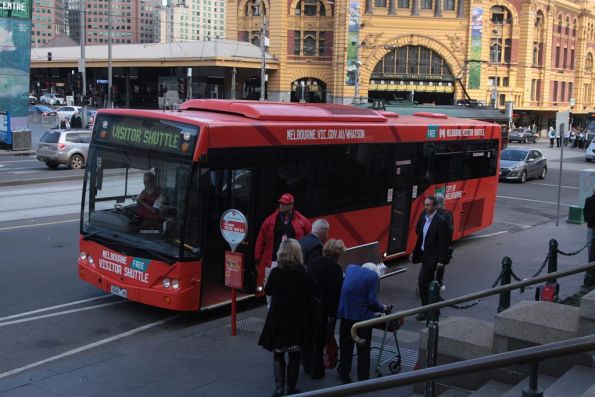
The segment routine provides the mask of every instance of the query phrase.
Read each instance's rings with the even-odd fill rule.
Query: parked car
[[[47,93],[43,95],[42,95],[39,100],[41,104],[56,105],[65,105],[66,101],[65,98],[52,93]]]
[[[514,180],[523,183],[529,178],[534,178],[545,179],[547,172],[547,160],[541,151],[536,149],[520,148],[506,148],[501,153],[499,178],[503,180]]]
[[[54,110],[46,106],[42,105],[30,105],[28,111],[29,115],[51,116],[56,116],[57,114]]]
[[[66,117],[70,120],[72,117],[75,111],[80,113],[81,115],[81,107],[79,106],[63,106],[56,109],[56,113],[58,114],[59,121],[60,120]]]
[[[53,169],[57,168],[60,164],[64,164],[73,169],[80,169],[85,166],[91,138],[91,131],[80,129],[73,130],[53,129],[45,132],[39,142],[36,154],[37,159],[45,163],[48,167]]]
[[[37,98],[35,97],[36,96],[30,95],[29,94],[28,99],[29,104],[34,105],[37,103]]]
[[[585,157],[587,162],[592,162],[592,161],[595,157],[595,138],[593,138],[590,142],[590,143],[586,149],[585,153]]]
[[[538,135],[531,132],[531,130],[527,128],[516,128],[518,129],[513,129],[510,133],[508,138],[509,142],[532,143],[537,143]]]

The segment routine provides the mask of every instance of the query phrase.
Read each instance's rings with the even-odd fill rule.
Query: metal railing
[[[544,282],[595,269],[595,261],[587,264],[545,274],[454,298],[356,323],[351,327],[351,336],[358,344],[365,341],[357,336],[358,329],[394,321],[417,314],[429,312],[428,357],[434,357],[428,364],[428,368],[385,378],[369,380],[353,384],[334,387],[300,394],[304,396],[331,396],[348,395],[407,385],[418,382],[426,382],[425,395],[435,395],[434,380],[441,377],[460,375],[465,373],[500,367],[515,363],[531,363],[530,380],[530,394],[534,392],[538,397],[537,387],[538,361],[548,358],[595,349],[595,336],[581,338],[492,355],[441,366],[435,366],[437,353],[438,325],[438,309],[498,294],[506,295],[512,290],[519,289]]]
[[[443,378],[471,373],[511,365],[534,363],[539,361],[564,355],[589,351],[595,349],[595,336],[591,335],[583,337],[502,353],[453,363],[375,379],[313,391],[302,393],[298,396],[344,396],[409,385],[414,383],[423,382],[429,379]]]
[[[517,289],[523,288],[527,286],[538,284],[542,282],[571,275],[595,268],[595,261],[590,263],[573,267],[555,272],[542,275],[532,278],[504,285],[446,300],[424,306],[402,311],[384,316],[356,323],[352,326],[351,333],[354,340],[358,343],[364,343],[357,335],[358,329],[392,321],[418,314],[433,311],[460,303],[469,301]]]

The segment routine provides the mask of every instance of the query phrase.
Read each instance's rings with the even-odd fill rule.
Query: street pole
[[[235,66],[234,65],[232,72],[231,89],[231,93],[230,98],[232,99],[236,99],[236,79],[237,71]]]
[[[82,88],[82,101],[83,113],[82,118],[85,123],[85,104],[87,92],[86,81],[85,51],[86,38],[85,34],[86,30],[85,3],[85,0],[80,0],[80,13],[79,17],[80,29],[80,48],[81,58],[79,62],[79,72],[81,72],[82,82],[81,80]]]
[[[498,109],[498,64],[500,60],[501,47],[500,46],[500,31],[494,28],[493,32],[496,33],[496,37],[497,39],[496,44],[494,48],[495,52],[495,67],[494,98],[494,109]]]
[[[556,221],[556,226],[559,226],[560,207],[561,195],[562,172],[563,166],[563,150],[564,146],[562,141],[565,131],[565,124],[560,124],[558,128],[559,128],[561,138],[560,139],[560,161],[559,172],[558,191],[557,198]]]
[[[188,67],[187,72],[187,85],[186,96],[186,100],[192,99],[193,95],[192,90],[192,67]]]
[[[265,93],[266,83],[266,42],[265,44],[266,38],[266,17],[264,13],[264,7],[260,6],[260,11],[262,14],[262,21],[260,42],[261,52],[261,84],[260,101],[265,101],[266,97]],[[261,0],[261,6],[263,3]]]
[[[108,32],[107,30],[108,36],[108,84],[107,105],[108,108],[112,108],[112,0],[108,0]]]

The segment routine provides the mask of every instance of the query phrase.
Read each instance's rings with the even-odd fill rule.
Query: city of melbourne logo
[[[438,138],[438,132],[439,126],[435,125],[430,125],[428,126],[427,135],[427,139],[434,139]]]

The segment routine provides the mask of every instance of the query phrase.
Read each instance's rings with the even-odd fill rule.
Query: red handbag
[[[338,359],[338,346],[334,336],[332,333],[329,333],[324,349],[323,360],[325,369],[331,369],[336,367]]]

